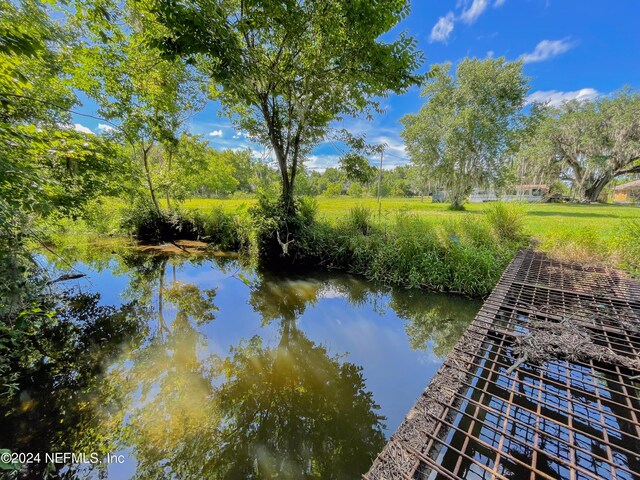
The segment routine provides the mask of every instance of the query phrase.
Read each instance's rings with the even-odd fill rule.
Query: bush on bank
[[[357,206],[335,222],[317,219],[317,202],[313,199],[299,198],[292,209],[285,208],[274,194],[260,194],[257,203],[247,210],[232,214],[218,208],[203,210],[174,209],[158,212],[149,203],[136,203],[113,214],[121,216],[121,231],[145,243],[158,243],[182,239],[202,240],[221,250],[240,251],[255,263],[272,268],[297,268],[320,267],[345,271],[364,276],[374,281],[414,288],[457,292],[471,296],[483,296],[488,294],[515,253],[529,241],[523,235],[523,208],[513,204],[495,204],[483,216],[449,219],[436,223],[413,214],[403,213],[380,219],[369,208]],[[94,219],[110,215],[106,212],[100,212]],[[85,220],[90,229],[92,221],[91,217]]]
[[[287,218],[287,228],[296,232],[287,239],[292,239],[285,257],[282,250],[283,233],[273,233],[283,228],[283,215],[278,223],[274,223],[274,211],[264,211],[261,201],[252,212],[253,218],[257,220],[254,231],[252,256],[270,264],[292,263],[304,266],[321,266],[362,275],[374,281],[414,288],[457,292],[472,296],[483,296],[488,294],[497,282],[504,269],[518,249],[528,243],[522,232],[523,222],[519,220],[523,214],[520,206],[502,205],[483,218],[460,221],[449,220],[437,225],[413,215],[401,213],[390,220],[376,220],[372,211],[363,207],[356,207],[335,224],[315,220],[315,206],[309,205],[299,208],[298,219]],[[273,242],[275,235],[280,235],[280,241]],[[510,227],[505,227],[509,219]]]
[[[234,216],[225,212],[219,208],[214,208],[206,212],[193,211],[177,208],[169,209],[158,212],[152,204],[145,202],[139,202],[124,210],[120,224],[121,231],[132,236],[143,243],[159,243],[178,240],[198,240],[212,244],[223,250],[236,250],[240,248],[241,244],[240,226]]]
[[[389,222],[374,222],[373,217],[355,209],[332,229],[326,229],[325,245],[318,250],[325,252],[322,263],[330,268],[337,268],[363,275],[371,280],[413,288],[458,292],[472,296],[483,296],[488,294],[497,282],[504,269],[518,249],[527,243],[521,232],[505,240],[497,231],[499,227],[489,216],[481,219],[448,220],[438,224],[428,222],[414,215],[401,213]]]

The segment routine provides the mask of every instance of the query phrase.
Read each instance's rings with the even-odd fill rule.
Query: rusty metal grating
[[[640,479],[640,284],[619,271],[553,261],[540,252],[524,251],[517,255],[473,322],[364,477],[368,480],[518,479]]]

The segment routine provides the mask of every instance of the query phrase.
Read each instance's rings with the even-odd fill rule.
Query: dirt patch
[[[224,257],[236,257],[237,253],[216,251],[211,249],[209,244],[203,242],[191,240],[178,240],[173,242],[168,242],[156,245],[140,245],[132,248],[136,250],[144,252],[153,252],[169,254],[199,254],[206,253],[210,255]]]

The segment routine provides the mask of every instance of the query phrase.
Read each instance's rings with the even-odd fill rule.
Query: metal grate
[[[553,261],[540,253],[524,251],[517,255],[471,325],[365,476],[366,480],[501,479],[640,479],[640,284],[618,271]]]

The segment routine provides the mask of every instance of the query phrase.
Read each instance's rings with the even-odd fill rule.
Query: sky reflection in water
[[[124,465],[110,465],[109,478],[155,478],[175,476],[181,478],[268,478],[277,473],[282,478],[358,478],[394,430],[480,307],[480,302],[453,296],[377,286],[350,275],[321,273],[288,276],[259,273],[243,267],[235,259],[143,254],[123,249],[116,254],[84,259],[75,268],[89,275],[77,284],[80,291],[100,293],[102,305],[116,305],[134,301],[138,306],[140,329],[118,357],[111,359],[106,380],[117,386],[125,429],[113,427],[116,449],[129,455]]]

